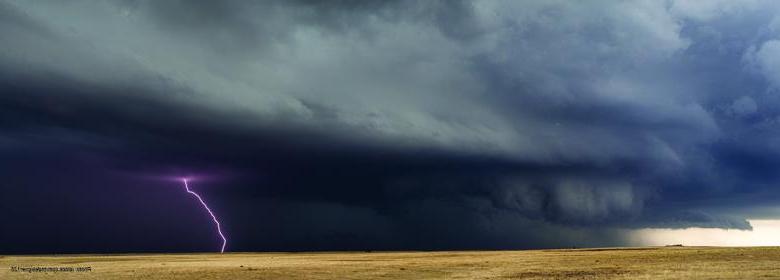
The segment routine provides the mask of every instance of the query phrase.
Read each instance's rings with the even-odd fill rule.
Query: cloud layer
[[[202,250],[199,240],[212,238],[174,187],[150,177],[207,173],[220,178],[200,183],[232,235],[234,250],[521,248],[626,244],[625,229],[704,227],[750,229],[746,218],[775,216],[778,149],[780,48],[778,5],[770,1],[607,1],[586,4],[567,1],[268,1],[257,3],[242,1],[72,1],[2,1],[0,13],[0,168],[3,214],[19,220],[16,231],[0,231],[1,251]],[[34,231],[61,231],[59,239],[36,246]],[[44,215],[77,220],[73,224],[41,224],[32,218]],[[174,234],[190,235],[177,243],[162,243]],[[156,219],[128,214],[167,212]],[[107,229],[120,216],[121,229]],[[148,229],[146,238],[136,235],[139,229]],[[59,201],[44,208],[41,201]]]

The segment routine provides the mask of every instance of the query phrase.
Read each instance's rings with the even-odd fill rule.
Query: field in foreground
[[[732,248],[710,247],[650,247],[648,248],[500,251],[393,252],[273,253],[179,254],[75,255],[51,256],[0,256],[0,279],[570,279],[594,279],[601,278],[624,279],[708,279],[712,278],[757,279],[780,279],[780,247]],[[86,270],[90,271],[30,272],[30,269]]]

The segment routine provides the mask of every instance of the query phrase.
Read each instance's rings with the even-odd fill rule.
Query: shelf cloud
[[[182,239],[178,234],[202,226],[177,191],[178,185],[152,178],[195,173],[211,179],[193,183],[220,214],[233,250],[327,250],[517,248],[624,245],[630,242],[626,229],[705,227],[750,230],[749,218],[777,218],[777,172],[773,169],[780,161],[780,109],[780,23],[776,15],[780,8],[774,1],[602,1],[583,3],[566,1],[493,1],[0,1],[0,191],[0,214],[15,230],[0,230],[0,251],[9,252],[202,250],[197,240],[213,238],[208,229]],[[56,232],[59,237],[41,241],[44,232]],[[43,217],[71,222],[42,222]]]

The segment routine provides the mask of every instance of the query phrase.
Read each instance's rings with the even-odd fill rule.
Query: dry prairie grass
[[[0,256],[0,279],[599,279],[603,278],[618,279],[780,279],[780,247],[732,248],[710,247],[685,247],[663,248],[645,248],[505,251],[397,252],[261,253],[193,254],[64,255],[60,256]],[[92,272],[12,272],[10,266],[27,267],[92,267]]]

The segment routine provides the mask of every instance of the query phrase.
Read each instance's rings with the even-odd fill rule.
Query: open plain
[[[496,251],[381,252],[264,253],[188,254],[128,254],[104,255],[0,256],[0,279],[603,279],[780,279],[780,247],[766,247],[726,248],[722,247],[648,247],[644,248],[621,248]]]

